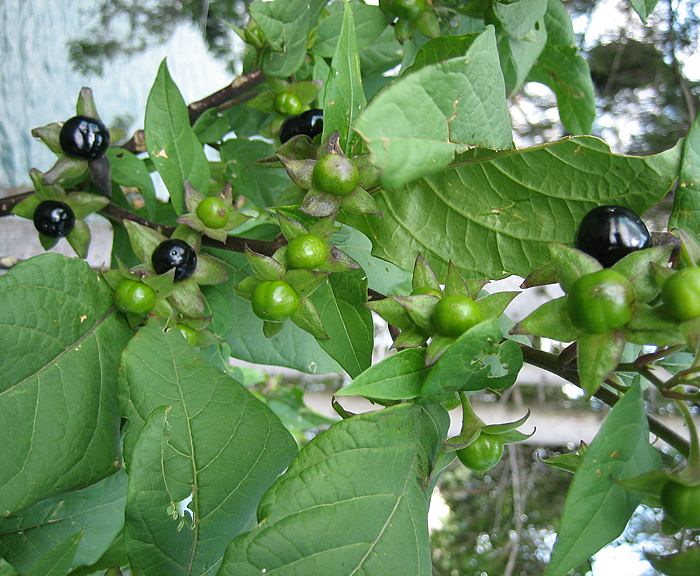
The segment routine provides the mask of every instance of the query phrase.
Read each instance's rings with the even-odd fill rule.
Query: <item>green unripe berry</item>
[[[426,0],[393,0],[392,7],[393,13],[400,18],[401,18],[411,21],[417,20],[426,9],[427,5]]]
[[[329,250],[327,244],[324,240],[317,236],[309,234],[296,237],[289,242],[286,251],[286,261],[289,268],[298,269],[311,269],[316,268],[328,260]]]
[[[700,268],[695,267],[691,268],[686,268],[675,273],[666,280],[663,286],[661,295],[664,306],[669,315],[679,321],[685,321],[700,317]]]
[[[278,112],[285,115],[291,116],[300,114],[303,110],[303,104],[299,98],[294,94],[289,92],[285,92],[277,95],[275,99],[275,107]]]
[[[499,463],[503,455],[504,447],[495,435],[482,433],[473,442],[466,447],[457,451],[457,456],[463,465],[472,470],[483,473],[493,468]]]
[[[631,307],[634,301],[634,292],[632,286],[625,276],[611,269],[604,269],[593,273],[585,275],[576,280],[568,292],[568,310],[571,320],[576,327],[588,334],[601,334],[621,329],[632,319],[632,311]]]
[[[156,302],[156,294],[152,288],[141,282],[129,279],[124,279],[117,287],[114,294],[114,301],[116,306],[124,312],[135,314],[146,314],[152,310]]]
[[[344,156],[337,154],[329,154],[317,160],[314,166],[312,174],[312,181],[314,186],[318,189],[324,192],[340,196],[344,196],[349,194],[354,191],[359,182],[359,171],[353,160]]]
[[[443,296],[435,306],[432,317],[433,325],[436,332],[441,335],[451,337],[455,337],[459,336],[483,320],[478,306],[472,299],[467,296],[459,295],[450,295],[448,296]]]
[[[197,216],[208,228],[215,229],[220,229],[224,227],[228,220],[230,208],[222,198],[214,196],[210,196],[203,199],[198,205],[196,211]]]
[[[295,291],[286,281],[279,280],[261,282],[254,290],[252,296],[252,306],[255,313],[261,319],[274,322],[280,322],[285,320],[295,313],[299,304],[299,298]]]
[[[189,326],[182,324],[177,324],[176,327],[182,335],[192,347],[196,346],[198,342],[198,332]]]

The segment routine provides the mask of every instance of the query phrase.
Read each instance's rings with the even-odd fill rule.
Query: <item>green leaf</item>
[[[550,87],[556,95],[560,118],[567,131],[572,134],[590,134],[595,116],[595,94],[588,64],[584,57],[579,54],[570,17],[566,9],[560,0],[549,0],[545,21],[545,27],[547,31],[547,42],[535,65],[531,70],[528,80],[542,83]]]
[[[69,576],[93,576],[100,570],[107,570],[116,566],[128,566],[128,559],[123,536],[121,532],[112,543],[108,550],[94,563],[88,566],[83,566],[71,571]]]
[[[421,390],[421,398],[434,402],[449,399],[456,391],[475,391],[487,388],[496,389],[507,388],[513,384],[523,364],[522,352],[516,343],[509,340],[503,341],[498,320],[493,318],[475,326],[463,334],[446,350],[430,372]]]
[[[463,36],[444,36],[433,39],[421,46],[415,57],[414,61],[411,67],[406,70],[404,74],[416,71],[426,66],[440,63],[449,59],[465,56],[470,47],[480,34],[470,34]]]
[[[26,572],[27,576],[65,576],[68,574],[81,539],[83,535],[83,531],[78,531],[54,547],[34,564],[31,569]]]
[[[122,357],[123,376],[120,382],[120,402],[128,420],[125,450],[129,474],[125,535],[130,562],[135,570],[144,575],[177,575],[209,574],[220,561],[226,546],[252,520],[259,499],[296,453],[296,444],[274,414],[248,391],[224,373],[205,363],[176,331],[165,332],[157,322],[151,322],[135,336]],[[182,502],[192,496],[188,505]]]
[[[85,261],[53,254],[45,254],[20,263],[0,278],[0,291],[3,303],[0,313],[0,372],[3,376],[0,382],[0,436],[14,439],[4,445],[0,470],[0,517],[15,513],[39,501],[64,491],[90,484],[113,473],[119,465],[119,417],[116,401],[116,375],[119,357],[130,335],[130,331],[112,307],[112,292]]]
[[[427,524],[427,500],[425,490],[431,469],[446,433],[448,421],[447,413],[441,409],[428,409],[406,404],[371,413],[358,415],[337,423],[307,444],[286,472],[264,496],[258,511],[259,526],[234,540],[226,552],[220,576],[258,576],[262,573],[348,575],[352,573],[369,575],[408,574],[418,576],[430,576],[432,572]]]
[[[11,516],[0,521],[0,554],[21,571],[26,571],[60,542],[75,534],[76,530],[83,530],[83,537],[79,543],[72,563],[72,567],[93,564],[99,560],[123,527],[127,480],[126,474],[121,471],[93,485],[75,492],[63,493],[38,503],[15,516]]]
[[[222,160],[226,162],[227,174],[236,192],[251,200],[256,206],[263,207],[278,206],[287,203],[297,203],[301,198],[300,191],[290,181],[283,167],[264,163],[257,163],[261,160],[274,155],[276,150],[274,145],[258,140],[246,140],[244,137],[225,141],[220,150]]]
[[[365,233],[373,242],[373,255],[410,270],[419,252],[428,259],[439,278],[444,278],[448,261],[452,261],[466,277],[497,278],[513,273],[524,277],[550,260],[549,244],[553,242],[570,243],[574,237],[576,224],[596,205],[619,204],[641,213],[658,202],[671,189],[678,173],[679,149],[675,148],[659,155],[639,157],[614,155],[602,141],[591,137],[573,137],[545,145],[505,152],[471,151],[457,158],[450,168],[397,189],[380,189],[373,195],[384,218],[344,216],[343,221]],[[542,174],[551,174],[551,178],[542,178]]]
[[[214,286],[204,288],[208,311],[212,316],[211,330],[230,347],[232,355],[239,359],[255,363],[290,367],[307,373],[324,373],[339,372],[341,368],[319,345],[315,338],[289,322],[285,322],[280,333],[268,340],[263,336],[262,329],[263,321],[255,315],[249,302],[235,292],[233,288],[252,273],[243,255],[225,250],[209,249],[208,251],[224,262],[228,275],[227,282]]]
[[[551,257],[556,269],[557,280],[566,293],[576,281],[582,276],[601,270],[602,266],[595,258],[577,249],[561,244],[551,244],[550,249]]]
[[[616,481],[637,476],[659,466],[658,453],[649,445],[649,433],[641,388],[636,383],[612,409],[600,430],[584,455],[567,494],[557,539],[547,571],[546,576],[563,576],[586,560],[611,541],[621,534],[627,522],[641,500],[641,495],[622,488]]]
[[[323,119],[323,140],[336,131],[340,136],[340,145],[343,150],[347,151],[352,139],[352,127],[354,119],[366,107],[366,99],[363,91],[360,67],[360,60],[352,7],[347,0],[345,4],[342,28],[331,64],[330,71],[324,90]]]
[[[561,297],[547,302],[539,307],[519,323],[516,326],[513,330],[513,334],[530,334],[536,336],[549,338],[563,342],[570,342],[576,340],[581,334],[580,330],[572,324],[568,311],[567,297]]]
[[[403,400],[417,397],[429,370],[425,365],[425,351],[421,349],[406,349],[388,357],[364,371],[348,385],[336,392],[336,396],[361,396],[369,399],[390,400]]]
[[[324,285],[320,286],[310,298],[318,311],[329,339],[320,341],[320,345],[351,377],[355,377],[371,365],[373,345],[373,323],[370,311],[365,306],[367,299],[367,280],[361,269],[348,272],[333,274]]]
[[[694,231],[700,230],[700,114],[694,120],[684,144],[680,173],[680,179],[675,192],[672,213],[668,224],[669,229],[678,228]]]
[[[299,307],[291,319],[298,326],[305,331],[311,334],[318,339],[325,340],[329,337],[323,326],[321,319],[315,307],[308,298],[300,298]]]
[[[369,288],[386,295],[410,293],[411,275],[407,270],[402,269],[387,261],[371,256],[372,245],[369,239],[361,232],[349,226],[342,225],[340,229],[333,232],[332,243],[359,264],[366,274]]]
[[[482,319],[496,318],[500,317],[504,312],[507,307],[521,292],[515,291],[507,291],[505,292],[498,292],[490,294],[476,301],[476,303],[481,313]]]
[[[263,56],[263,72],[268,76],[284,78],[289,76],[296,72],[303,63],[306,53],[308,32],[315,24],[319,13],[326,0],[256,0],[250,5],[249,12],[251,17],[261,29],[271,49],[266,51]]]
[[[667,576],[696,576],[700,562],[700,546],[695,545],[672,555],[660,556],[649,554],[646,555],[647,560],[653,565],[653,567]]]
[[[414,73],[401,78],[380,93],[357,119],[355,128],[365,140],[372,156],[372,163],[382,170],[382,183],[389,187],[398,187],[423,175],[435,173],[445,168],[453,159],[456,152],[465,150],[469,145],[490,148],[509,148],[511,144],[511,129],[505,97],[505,89],[495,46],[494,28],[489,28],[474,40],[465,56],[426,66]]]
[[[660,291],[654,275],[652,264],[665,268],[673,250],[673,246],[658,246],[633,252],[612,265],[612,269],[626,276],[632,285],[636,301],[645,303],[654,299]]]
[[[622,334],[616,333],[606,334],[585,334],[579,337],[577,345],[578,357],[578,368],[581,387],[585,390],[588,395],[593,395],[602,384],[605,379],[617,366],[620,360],[624,346],[625,340]]]
[[[138,188],[144,200],[145,206],[145,211],[149,219],[154,220],[157,216],[156,210],[157,210],[155,190],[150,173],[143,160],[121,147],[113,147],[108,149],[105,155],[109,162],[111,170],[111,177],[113,182],[121,186]]]
[[[647,24],[647,18],[654,10],[658,1],[659,0],[630,0],[631,5],[638,14],[644,24]],[[668,576],[674,576],[673,574]]]
[[[161,64],[154,84],[148,98],[145,117],[145,133],[147,149],[151,160],[165,183],[177,215],[185,213],[184,198],[184,182],[189,181],[199,192],[206,193],[209,183],[209,165],[200,142],[190,125],[187,107],[179,90],[170,76],[165,59]]]
[[[387,21],[385,16],[378,7],[365,4],[354,0],[350,5],[353,13],[354,27],[357,43],[361,48],[361,54],[367,52],[368,60],[370,53],[369,49],[378,39],[387,28]],[[314,40],[312,48],[313,54],[324,58],[333,58],[340,38],[345,16],[344,7],[341,3],[333,3],[325,8],[331,13],[320,22],[314,34]],[[324,82],[327,77],[327,73],[323,78]],[[315,61],[322,59],[316,58]]]

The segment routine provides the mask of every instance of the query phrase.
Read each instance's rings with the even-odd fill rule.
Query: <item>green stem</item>
[[[676,403],[683,417],[689,432],[690,440],[689,453],[687,454],[688,462],[688,468],[700,471],[700,442],[697,429],[688,405],[684,401],[676,400]]]

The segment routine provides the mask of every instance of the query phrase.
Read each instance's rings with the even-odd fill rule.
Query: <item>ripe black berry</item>
[[[189,278],[194,273],[197,263],[197,257],[193,248],[184,241],[177,239],[170,239],[163,242],[157,246],[152,255],[151,260],[153,267],[158,274],[162,274],[175,267],[174,280],[177,282]]]
[[[36,229],[42,234],[48,237],[59,238],[67,236],[73,228],[75,223],[75,217],[73,211],[67,204],[58,201],[48,200],[40,203],[34,211],[33,220]]]
[[[631,252],[646,248],[650,245],[650,233],[642,220],[633,211],[621,206],[600,206],[593,209],[584,217],[579,226],[576,237],[575,244],[576,248],[594,257],[605,267],[609,267]]]
[[[291,117],[284,121],[280,129],[279,136],[280,142],[283,144],[294,136],[304,134],[312,138],[323,132],[323,111],[320,109],[310,109],[297,116]]]
[[[100,120],[84,116],[76,116],[67,120],[62,127],[59,138],[61,147],[66,154],[70,156],[93,160],[103,156],[110,144],[110,137],[109,132],[105,126]]]

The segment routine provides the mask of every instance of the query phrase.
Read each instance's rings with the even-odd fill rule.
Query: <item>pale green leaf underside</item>
[[[131,333],[113,308],[111,292],[83,260],[65,258],[57,254],[45,254],[22,263],[0,279],[0,351],[0,437],[13,439],[3,445],[0,472],[0,517],[23,509],[38,501],[69,489],[90,484],[114,472],[118,460],[119,419],[116,400],[116,374],[119,356]]]
[[[424,489],[429,471],[445,434],[448,420],[445,412],[405,404],[377,412],[355,416],[338,423],[305,446],[288,470],[263,498],[258,513],[260,525],[251,532],[236,538],[227,551],[219,576],[258,576],[262,574],[278,576],[322,574],[326,576],[374,576],[403,575],[428,576],[432,574],[427,523],[427,502]]]
[[[296,453],[296,444],[279,420],[266,406],[230,377],[201,360],[177,331],[164,332],[158,323],[152,321],[135,336],[123,354],[123,377],[120,383],[120,400],[128,419],[125,449],[130,478],[126,514],[126,541],[130,559],[140,568],[142,574],[208,575],[221,558],[228,542],[242,531],[253,515],[259,499]],[[170,517],[167,512],[168,504],[184,501],[193,495],[183,519]],[[160,425],[144,429],[145,418],[165,406],[168,411]],[[169,566],[167,573],[157,567],[162,563]],[[135,436],[143,429],[141,434],[133,450]],[[187,525],[178,531],[181,519]]]
[[[449,164],[457,151],[463,151],[469,146],[503,149],[511,147],[512,135],[505,95],[505,87],[497,54],[495,34],[492,27],[488,27],[469,47],[465,56],[426,66],[401,78],[380,93],[357,119],[355,128],[364,139],[371,153],[372,162],[383,171],[382,180],[384,185],[392,187],[400,186],[425,174],[438,172]]]
[[[573,137],[549,144],[513,151],[496,152],[480,151],[469,152],[457,158],[450,168],[441,173],[415,181],[399,189],[378,191],[374,196],[384,217],[347,218],[347,222],[363,231],[373,242],[373,254],[406,269],[411,269],[417,253],[424,254],[443,278],[450,259],[466,276],[497,278],[513,273],[523,276],[550,261],[548,245],[553,242],[572,243],[579,220],[595,205],[620,204],[642,213],[666,195],[678,175],[679,147],[655,156],[635,157],[612,154],[604,142],[592,137]]]

